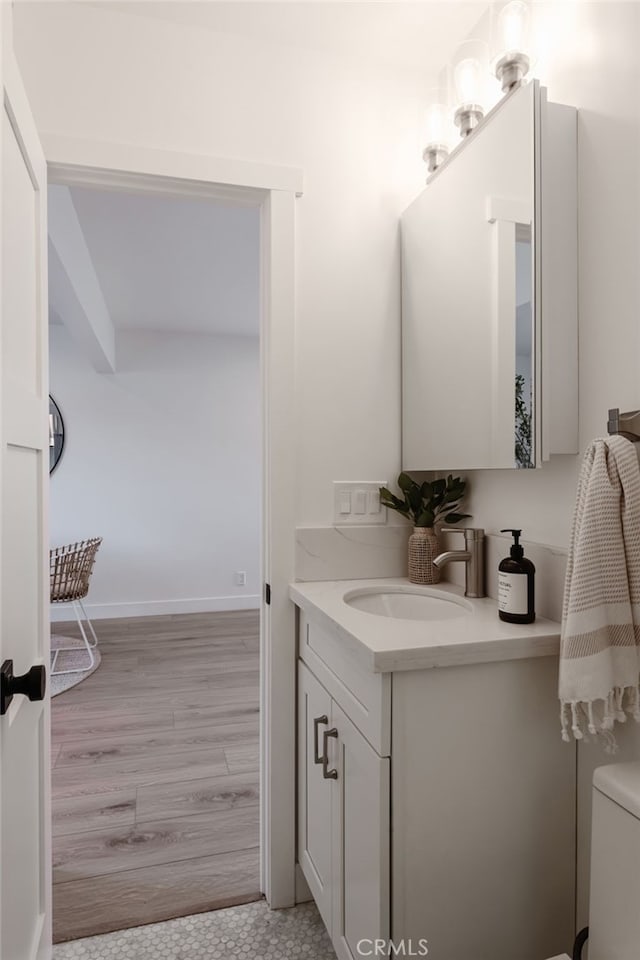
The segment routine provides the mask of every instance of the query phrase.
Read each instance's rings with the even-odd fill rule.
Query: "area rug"
[[[71,650],[66,650],[58,655],[56,666],[56,670],[61,670],[65,672],[50,676],[50,693],[53,698],[80,683],[95,672],[101,664],[101,655],[98,649],[93,650],[95,661],[94,665],[90,669],[71,673],[65,671],[74,670],[86,664],[89,658],[84,645],[78,638],[59,635],[51,635],[51,660],[52,664],[55,650],[61,647],[75,647]]]

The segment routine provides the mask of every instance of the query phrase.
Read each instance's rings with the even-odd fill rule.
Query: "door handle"
[[[327,715],[322,715],[322,716],[315,718],[313,722],[314,728],[314,763],[319,764],[323,763],[324,757],[319,754],[318,739],[319,741],[319,724],[328,724],[328,719]]]
[[[336,728],[332,728],[323,733],[323,745],[322,768],[323,777],[326,779],[332,779],[334,780],[338,778],[338,773],[337,769],[328,769],[328,741],[329,737],[338,738],[338,732]]]
[[[31,701],[40,701],[44,699],[46,687],[46,668],[42,665],[35,665],[26,673],[20,676],[13,676],[13,660],[5,660],[0,669],[0,716],[5,714],[13,698],[17,694],[25,695]]]

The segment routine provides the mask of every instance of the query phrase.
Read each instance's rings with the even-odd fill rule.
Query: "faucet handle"
[[[444,533],[463,533],[465,537],[466,542],[484,539],[485,534],[484,529],[480,528],[466,527],[443,526],[439,530]]]

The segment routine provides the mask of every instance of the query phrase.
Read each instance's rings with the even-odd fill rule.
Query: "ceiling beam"
[[[102,373],[114,373],[116,368],[115,359],[115,331],[77,214],[69,188],[52,184],[49,188],[49,287],[50,309],[58,315],[69,332],[82,348],[95,369]]]

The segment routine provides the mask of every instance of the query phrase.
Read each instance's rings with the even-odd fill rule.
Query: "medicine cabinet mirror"
[[[59,462],[64,448],[64,424],[62,416],[58,407],[53,397],[49,396],[49,448],[50,454],[49,473],[52,474]]]
[[[546,102],[546,91],[533,81],[509,93],[430,178],[426,188],[402,216],[403,462],[404,470],[436,470],[537,467],[554,453],[577,453],[577,417],[576,110]]]

